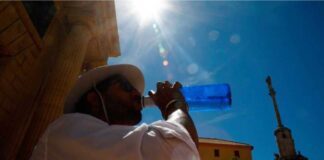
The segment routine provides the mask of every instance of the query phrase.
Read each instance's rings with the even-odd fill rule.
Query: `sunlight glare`
[[[166,0],[132,0],[132,7],[134,11],[135,14],[139,17],[142,22],[146,22],[150,20],[159,18],[162,11],[167,8]]]

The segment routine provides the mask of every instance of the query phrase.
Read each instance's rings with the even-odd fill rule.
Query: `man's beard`
[[[115,106],[113,107],[118,107],[120,108],[109,109],[108,111],[108,115],[109,119],[112,124],[119,124],[134,125],[138,124],[142,119],[142,116],[141,111],[139,111],[135,109],[131,109],[121,106]]]

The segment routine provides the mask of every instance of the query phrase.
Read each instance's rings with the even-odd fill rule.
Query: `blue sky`
[[[117,1],[116,5],[121,51],[121,56],[116,58],[110,58],[108,64],[128,63],[136,65],[143,71],[146,82],[146,91],[154,89],[157,81],[169,80],[173,82],[179,81],[186,85],[193,85],[217,83],[227,83],[231,85],[233,104],[229,111],[195,112],[191,114],[195,122],[200,137],[218,138],[248,143],[254,146],[253,158],[257,160],[268,159],[273,159],[273,153],[278,152],[274,135],[273,133],[277,126],[273,106],[265,80],[266,76],[271,75],[284,125],[291,129],[295,142],[296,149],[300,151],[310,159],[317,160],[324,159],[323,151],[324,147],[324,130],[322,126],[324,110],[324,18],[324,2],[228,2],[206,1],[169,1],[169,7],[162,12],[157,19],[142,23],[127,1]],[[156,109],[145,109],[143,122],[149,123],[162,117]],[[168,65],[162,65],[164,61],[168,61]]]

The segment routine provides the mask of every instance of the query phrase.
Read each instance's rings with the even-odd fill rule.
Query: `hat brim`
[[[141,93],[143,93],[144,89],[144,77],[141,71],[135,66],[128,64],[119,64],[121,65],[102,66],[91,70],[79,76],[78,80],[76,81],[74,86],[71,90],[69,94],[66,98],[64,108],[64,113],[71,113],[75,112],[75,104],[80,100],[81,96],[91,89],[94,83],[97,84],[107,78],[115,74],[119,74],[123,76]]]

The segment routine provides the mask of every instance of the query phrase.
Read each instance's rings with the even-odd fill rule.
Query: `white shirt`
[[[109,125],[105,122],[92,116],[78,113],[64,115],[51,124],[47,129],[35,148],[31,158],[33,160],[59,160],[63,159],[80,160],[101,160],[106,159],[137,160],[166,160],[170,159],[175,160],[195,160],[200,159],[199,154],[189,134],[184,127],[178,124],[164,121],[158,121],[148,125],[144,123],[139,126]]]

